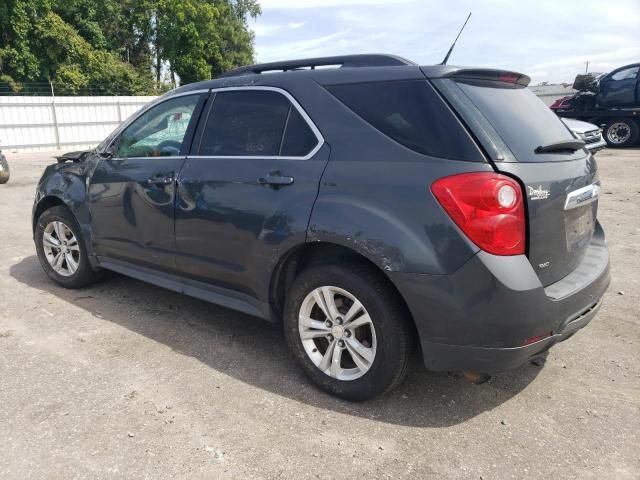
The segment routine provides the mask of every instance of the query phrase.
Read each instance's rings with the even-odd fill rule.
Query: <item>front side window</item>
[[[634,67],[628,68],[620,71],[612,75],[612,80],[617,81],[622,80],[635,79],[637,76],[640,69],[640,66],[636,66]]]
[[[151,108],[137,119],[123,131],[116,143],[112,155],[117,158],[150,157],[180,156],[186,132],[199,99],[199,94],[181,96],[164,102]]]
[[[199,150],[200,156],[220,156],[231,157],[235,156],[266,157],[289,156],[304,157],[319,143],[309,126],[291,102],[281,93],[273,90],[250,90],[224,91],[217,92],[203,132]]]

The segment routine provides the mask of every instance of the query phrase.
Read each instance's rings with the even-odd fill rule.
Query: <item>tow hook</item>
[[[468,381],[478,385],[482,384],[488,381],[491,377],[491,375],[484,373],[475,372],[469,371],[463,371],[462,373]]]

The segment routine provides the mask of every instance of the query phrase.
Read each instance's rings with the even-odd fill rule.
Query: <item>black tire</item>
[[[74,217],[66,207],[62,206],[55,206],[43,212],[38,219],[35,230],[35,240],[37,255],[41,265],[46,274],[55,282],[65,288],[74,289],[83,287],[93,283],[100,279],[102,275],[101,271],[92,269],[87,256],[84,240],[82,236],[80,227]],[[79,258],[77,270],[72,274],[68,276],[64,276],[56,272],[52,267],[46,257],[43,244],[43,237],[46,226],[55,221],[63,222],[71,231],[77,240],[79,251]]]
[[[406,375],[409,360],[413,344],[409,316],[405,307],[387,282],[374,269],[359,265],[315,265],[304,271],[295,279],[286,299],[284,314],[284,326],[287,342],[293,354],[311,380],[324,391],[350,401],[364,401],[387,392],[400,384]],[[305,299],[313,290],[323,286],[338,287],[354,295],[364,307],[371,318],[377,339],[377,349],[369,370],[360,377],[352,380],[339,380],[320,370],[306,352],[300,337],[298,321],[300,310]]]
[[[1,164],[0,173],[0,184],[3,184],[8,182],[10,177],[10,171],[8,163],[5,156],[0,153],[0,166]]]
[[[632,119],[623,118],[619,118],[608,121],[605,127],[603,134],[608,146],[615,148],[623,148],[632,146],[636,143],[640,135],[640,129],[637,122]]]

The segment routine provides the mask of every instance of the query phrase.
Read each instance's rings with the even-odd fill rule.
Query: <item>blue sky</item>
[[[403,56],[421,64],[433,64],[441,61],[469,11],[473,14],[450,60],[449,64],[495,67],[519,71],[532,76],[532,83],[572,81],[576,74],[585,70],[585,60],[590,60],[590,71],[608,71],[618,66],[640,61],[640,0],[540,0],[536,1],[500,0],[398,0],[260,0],[264,14],[249,23],[256,34],[256,53],[259,62],[354,53],[390,53]]]

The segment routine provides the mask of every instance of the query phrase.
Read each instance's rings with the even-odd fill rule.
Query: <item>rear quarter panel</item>
[[[309,226],[308,241],[324,241],[339,244],[357,251],[387,272],[406,272],[432,274],[447,274],[455,271],[479,250],[458,228],[439,205],[429,189],[433,181],[444,176],[471,171],[492,171],[488,164],[431,159],[395,146],[374,155],[365,156],[356,152],[332,151],[332,158],[327,167],[321,183],[319,196],[314,207]],[[396,148],[406,150],[393,152]]]

